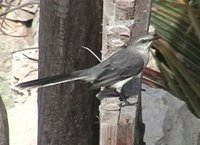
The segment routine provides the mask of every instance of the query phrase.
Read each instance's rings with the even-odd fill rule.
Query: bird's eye
[[[143,39],[139,42],[144,43],[147,41]]]

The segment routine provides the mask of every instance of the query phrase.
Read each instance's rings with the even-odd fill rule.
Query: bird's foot
[[[118,92],[114,89],[108,89],[110,88],[106,89],[105,89],[99,92],[96,96],[99,100],[102,100],[103,98],[112,97],[119,97],[119,100],[123,103],[121,103],[120,107],[127,106],[129,106],[137,104],[137,102],[131,103],[127,101],[127,98],[129,97],[124,96],[120,93]]]
[[[131,103],[128,101],[127,100],[125,96],[124,98],[124,96],[120,94],[120,99],[119,97],[120,101],[123,101],[124,103],[125,104],[121,104],[120,107],[129,106],[136,105],[137,103],[138,102]]]
[[[113,89],[105,89],[101,91],[95,96],[101,101],[103,98],[112,97],[118,97],[119,95],[119,93]]]

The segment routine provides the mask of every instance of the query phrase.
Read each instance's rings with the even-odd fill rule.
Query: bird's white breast
[[[118,92],[122,92],[121,91],[122,86],[128,82],[128,81],[132,79],[132,77],[128,78],[124,80],[118,82],[112,85],[111,88],[113,88],[117,90]]]

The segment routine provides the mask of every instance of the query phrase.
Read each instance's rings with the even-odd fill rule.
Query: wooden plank
[[[117,145],[133,145],[134,143],[134,129],[135,127],[136,105],[132,105],[134,106],[125,106],[120,109],[119,120],[118,119],[117,141]],[[137,97],[134,97],[127,100],[131,103],[133,103],[137,102]]]
[[[136,112],[136,106],[128,106],[120,108],[119,105],[120,103],[118,98],[106,98],[101,101],[101,104],[99,108],[100,112],[100,145],[132,145],[134,141],[133,138],[134,122],[133,118],[135,118],[135,114],[132,112]],[[103,37],[102,41],[103,41],[102,49],[103,59],[107,58],[121,47],[125,45],[128,40],[129,40],[132,26],[134,25],[133,20],[133,16],[134,0],[128,0],[124,1],[118,0],[115,1],[111,0],[105,0],[103,8]],[[133,111],[128,111],[131,109]],[[135,102],[135,100],[132,101]]]
[[[118,104],[120,103],[118,99],[116,98],[106,98],[101,101],[101,104],[99,108],[100,112],[100,145],[116,145],[117,141],[117,127],[116,127],[118,123],[119,112],[120,108]]]
[[[102,42],[103,40],[102,51],[103,59],[107,58],[121,47],[127,44],[130,37],[135,37],[139,35],[147,33],[149,23],[149,19],[151,4],[151,0],[104,0],[103,11],[103,37]],[[100,112],[100,145],[134,145],[138,144],[143,145],[144,125],[142,122],[141,97],[140,94],[139,96],[129,98],[128,100],[130,103],[134,103],[138,100],[138,105],[124,106],[120,107],[118,98],[110,98],[108,97],[103,99],[99,108]],[[134,24],[134,18],[140,21],[138,22],[140,23]],[[142,78],[142,75],[138,76]],[[123,42],[120,41],[123,40]]]
[[[140,34],[146,34],[148,31],[150,20],[150,16],[151,10],[152,0],[137,0],[135,6],[135,12],[134,17],[140,21],[141,22],[137,24],[133,27],[132,31],[132,35],[133,33],[135,38],[137,36]],[[138,101],[137,106],[135,120],[135,132],[134,136],[135,140],[134,141],[134,145],[145,145],[144,141],[143,140],[144,135],[145,131],[145,124],[143,123],[142,116],[142,94],[140,93],[138,97]],[[142,71],[141,77],[143,77],[143,73]]]

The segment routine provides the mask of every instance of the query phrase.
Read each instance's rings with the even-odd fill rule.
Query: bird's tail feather
[[[20,83],[21,84],[17,84],[16,87],[22,88],[35,87],[39,87],[39,88],[43,87],[52,86],[54,85],[72,81],[84,79],[87,76],[78,75],[81,73],[77,71],[77,72],[70,74],[66,74],[66,73],[64,74],[52,76],[39,79],[29,81]]]

